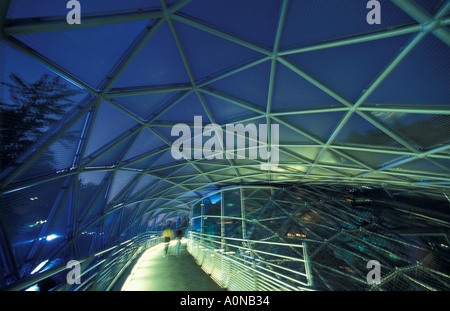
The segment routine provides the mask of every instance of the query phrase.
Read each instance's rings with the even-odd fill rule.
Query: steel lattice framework
[[[446,198],[438,193],[431,197],[418,192],[409,192],[402,189],[389,189],[371,186],[327,185],[309,183],[308,185],[300,184],[280,190],[268,201],[254,220],[254,224],[248,234],[250,240],[281,242],[307,245],[313,288],[323,290],[448,290],[450,281],[448,235],[448,217],[445,211]],[[372,260],[376,260],[381,266],[380,276],[378,282],[372,283],[367,282],[368,268],[367,264]],[[297,257],[294,250],[283,250],[276,244],[263,249],[269,253],[283,254]],[[278,264],[293,271],[301,271],[298,263],[287,260],[276,260]],[[261,254],[257,259],[273,261],[272,257]],[[256,242],[252,246],[255,250],[260,248]],[[428,208],[423,208],[425,200]],[[299,278],[293,273],[290,277]]]
[[[201,6],[211,9],[205,2],[182,0],[168,3],[164,0],[153,6],[139,6],[113,11],[105,0],[104,9],[83,14],[81,24],[68,25],[64,15],[51,13],[34,16],[13,15],[22,9],[18,1],[8,0],[0,4],[0,42],[2,46],[24,55],[67,80],[84,92],[85,96],[55,127],[50,129],[13,165],[1,173],[2,208],[11,209],[17,197],[40,187],[52,187],[56,189],[39,236],[47,236],[66,211],[81,213],[78,200],[85,177],[96,176],[97,186],[83,206],[87,209],[79,220],[69,224],[68,245],[90,228],[105,226],[98,230],[110,238],[101,245],[91,245],[91,250],[146,230],[149,219],[166,220],[188,213],[191,206],[208,193],[230,185],[281,185],[299,182],[310,182],[389,185],[448,193],[450,161],[448,88],[432,89],[443,102],[428,102],[430,84],[415,89],[417,100],[401,102],[394,95],[372,97],[381,89],[404,95],[393,81],[418,78],[405,75],[403,65],[426,81],[429,76],[438,76],[439,87],[450,83],[448,56],[450,41],[450,1],[441,1],[438,8],[425,8],[422,2],[398,0],[383,4],[395,16],[401,16],[401,24],[383,24],[378,28],[345,29],[321,36],[310,28],[310,40],[295,42],[296,23],[305,18],[295,1],[267,1],[256,7],[249,3],[225,6],[229,11],[204,12]],[[193,115],[185,119],[180,117],[187,102],[196,104],[204,118],[223,127],[228,123],[280,124],[280,162],[277,170],[261,171],[259,159],[175,160],[169,155],[173,139],[166,133],[181,120],[192,126]],[[55,40],[102,29],[99,36],[109,31],[111,52],[115,44],[113,28],[134,23],[142,26],[118,54],[116,61],[109,63],[107,73],[96,84],[90,80],[104,67],[98,57],[98,68],[86,68],[81,75],[73,62],[66,63],[62,54],[39,44],[40,35]],[[352,86],[351,72],[341,68],[331,68],[330,63],[341,64],[338,59],[322,64],[332,54],[351,57],[355,51],[367,53],[377,44],[381,51],[392,44],[394,48],[360,79],[369,82],[360,89]],[[184,75],[170,75],[160,66],[160,72],[147,72],[155,77],[152,83],[132,82],[130,77],[147,77],[137,71],[148,52],[149,45],[175,59],[166,59]],[[46,153],[73,131],[79,136],[72,152],[64,151],[65,163],[45,171],[37,169]],[[276,8],[271,42],[253,37],[250,32],[261,26],[272,6]],[[35,266],[44,247],[37,241],[29,253],[15,265],[19,275]],[[100,136],[101,127],[111,131],[115,126],[108,122],[105,111],[112,111],[129,126],[117,124],[118,131]],[[242,11],[249,12],[249,17],[259,16],[261,24],[247,26],[244,17],[238,25],[233,17]],[[194,46],[210,39],[218,43],[199,56]],[[366,136],[348,136],[348,131],[365,129]],[[419,66],[417,60],[435,61],[435,67]],[[157,45],[162,39],[172,42],[173,50],[163,50],[167,45]],[[101,46],[92,45],[89,51],[78,50],[87,56]],[[315,11],[326,10],[329,4],[316,4]],[[230,60],[219,50],[230,48]],[[428,47],[441,58],[430,57]],[[239,55],[244,51],[250,56],[244,60]],[[6,241],[11,233],[3,228]],[[325,25],[328,20],[324,17],[319,21]],[[309,98],[300,98],[298,94],[307,94]],[[375,51],[369,58],[378,59]],[[352,88],[352,95],[343,89]],[[20,270],[23,263],[30,264]]]

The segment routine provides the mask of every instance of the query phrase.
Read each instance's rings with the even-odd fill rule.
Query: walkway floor
[[[164,257],[164,249],[163,245],[157,246],[156,248],[148,250],[142,255],[135,265],[121,289],[123,291],[226,291],[216,283],[200,268],[186,249],[186,244],[182,243],[180,259],[174,255],[174,247],[172,244],[169,249],[169,256]]]

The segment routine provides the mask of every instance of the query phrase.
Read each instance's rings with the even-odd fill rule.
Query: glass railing
[[[106,291],[111,290],[128,266],[146,250],[163,242],[163,239],[160,232],[145,232],[126,241],[101,251],[92,254],[83,258],[74,259],[66,263],[29,276],[20,280],[1,290],[13,291],[30,290],[42,290],[42,284],[52,284],[51,288],[45,289],[55,291]]]
[[[306,244],[293,244],[278,242],[262,241],[234,238],[191,232],[189,236],[188,250],[205,272],[209,274],[220,286],[229,290],[244,291],[271,291],[276,290],[287,291],[312,290],[312,280],[309,265]],[[296,254],[294,256],[285,254]]]

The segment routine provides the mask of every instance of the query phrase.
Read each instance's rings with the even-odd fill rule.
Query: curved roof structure
[[[4,142],[1,182],[3,234],[18,258],[19,266],[31,256],[18,250],[25,237],[31,240],[50,232],[67,230],[64,220],[74,214],[72,231],[63,235],[82,239],[91,231],[115,237],[135,234],[164,219],[188,213],[192,205],[205,195],[227,186],[246,185],[281,185],[302,182],[371,184],[448,193],[450,182],[450,57],[450,0],[380,1],[380,23],[371,23],[372,8],[366,1],[210,0],[175,0],[81,1],[80,24],[69,22],[77,15],[59,1],[7,0],[0,4],[1,95]],[[238,136],[232,157],[225,156],[227,125],[240,125],[257,130],[258,136]],[[173,129],[189,129],[191,156],[177,159],[173,147],[181,132]],[[212,142],[222,155],[208,158],[207,153]],[[36,241],[33,252],[48,251]],[[105,228],[97,230],[99,219]],[[187,142],[179,152],[187,152]],[[276,164],[268,169],[263,163]],[[238,157],[239,151],[245,151],[244,157]]]

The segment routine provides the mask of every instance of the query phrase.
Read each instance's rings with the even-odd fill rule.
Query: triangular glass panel
[[[53,226],[47,229],[45,238],[42,239],[40,243],[39,248],[36,253],[41,258],[51,258],[56,256],[56,259],[62,260],[65,259],[64,255],[66,252],[61,248],[64,246],[68,247],[66,243],[70,234],[72,233],[70,224],[69,220],[73,219],[70,213],[72,209],[69,205],[71,201],[69,196],[64,203],[60,205],[59,211],[55,214],[55,218],[53,221]],[[56,263],[54,261],[53,263],[49,263],[49,265]]]
[[[325,113],[320,113],[300,114],[283,116],[297,126],[300,129],[312,135],[319,137],[321,141],[326,142],[339,122],[341,121],[344,115],[344,112],[329,112]]]
[[[122,164],[124,168],[128,168],[140,170],[147,170],[155,161],[155,160],[159,158],[160,154],[157,154],[149,157],[145,157],[139,160],[132,160],[127,163],[122,163],[121,166]]]
[[[335,137],[334,142],[338,143],[355,144],[383,146],[383,145],[390,146],[400,146],[400,144],[395,140],[367,121],[357,114],[355,112],[350,118],[340,131],[339,134]]]
[[[178,97],[180,93],[176,92],[162,92],[158,93],[153,93],[149,94],[137,95],[118,97],[113,98],[114,101],[127,110],[144,120],[146,120],[152,115],[163,108],[167,103],[171,102],[174,98]]]
[[[182,12],[211,24],[218,28],[223,29],[236,35],[265,45],[269,47],[273,46],[281,7],[281,0],[266,1],[254,0],[248,0],[244,2],[237,0],[229,0],[221,2],[216,2],[208,0],[198,0],[190,3],[180,10]]]
[[[105,25],[93,27],[67,29],[56,31],[34,33],[30,34],[16,35],[15,38],[24,43],[76,77],[87,83],[93,88],[98,88],[102,82],[116,63],[138,35],[145,27],[148,24],[148,20],[142,20],[133,22]]]
[[[279,138],[280,144],[302,143],[312,143],[312,140],[301,134],[293,129],[291,129],[296,127],[293,124],[292,127],[293,128],[289,127],[283,124],[279,124]],[[272,120],[272,124],[278,124],[277,120]]]
[[[107,187],[97,189],[100,190],[94,194],[98,195],[94,199],[89,201],[89,205],[83,212],[82,218],[78,218],[77,228],[77,232],[84,232],[84,230],[92,225],[102,214],[105,210],[106,205],[105,199],[107,195]],[[98,222],[94,226],[101,225]]]
[[[160,138],[148,129],[144,128],[136,139],[133,143],[129,150],[126,154],[123,160],[124,161],[149,152],[158,148],[166,145]]]
[[[394,37],[332,48],[290,55],[289,56],[299,68],[303,70],[319,82],[342,96],[347,100],[352,102],[356,101],[375,79],[399,52],[400,48],[406,44],[412,35],[403,35]]]
[[[266,62],[252,67],[211,83],[209,86],[220,91],[233,96],[257,106],[265,108],[267,105],[267,100],[270,71],[270,62]]]
[[[177,138],[176,136],[172,136],[171,134],[172,128],[171,126],[158,126],[158,124],[153,124],[155,125],[151,126],[151,130],[152,130],[156,132],[155,135],[160,135],[162,139],[163,142],[164,140],[164,139],[171,143]]]
[[[0,124],[1,133],[0,167],[3,168],[21,160],[20,157],[29,151],[35,142],[50,139],[49,135],[55,135],[55,126],[70,114],[76,104],[83,105],[80,101],[87,97],[85,92],[56,74],[34,59],[5,44],[4,42],[0,42],[0,53],[2,72],[0,79],[0,104],[2,102]],[[60,139],[52,148],[56,148],[64,141]],[[75,131],[79,122],[70,129]],[[63,138],[68,139],[68,134]],[[59,162],[56,166],[61,166]],[[56,169],[62,169],[64,166]]]
[[[391,163],[400,157],[400,155],[396,154],[377,152],[372,152],[360,150],[341,150],[342,152],[359,161],[367,165],[372,168],[378,168]]]
[[[343,175],[339,173],[334,171],[318,167],[314,167],[311,171],[309,175],[312,177],[315,176],[322,176],[326,177],[331,176],[341,176]]]
[[[295,153],[292,153],[288,150],[285,151],[287,152],[283,152],[283,150],[279,150],[279,162],[284,164],[285,163],[299,163],[300,161],[298,157],[297,158]],[[262,162],[266,162],[268,161],[264,161]]]
[[[338,101],[327,94],[320,89],[291,70],[284,65],[278,64],[276,70],[272,102],[272,111],[276,111],[295,110],[301,108],[335,105],[338,106],[343,106]]]
[[[66,2],[63,3],[59,0],[47,0],[44,2],[40,3],[33,0],[12,0],[8,12],[8,18],[27,18],[47,16],[54,17],[66,16],[69,11],[66,7]],[[108,12],[133,10],[140,9],[138,10],[153,8],[160,8],[160,0],[128,0],[126,1],[109,1],[107,5],[99,1],[84,1],[82,4],[82,14],[105,14]]]
[[[154,168],[158,167],[159,166],[163,166],[167,164],[175,163],[180,161],[184,161],[184,159],[182,159],[178,160],[173,157],[170,151],[165,151],[167,152],[162,153],[160,157],[156,160],[152,166]]]
[[[435,15],[437,12],[445,2],[445,0],[417,0],[418,4],[428,11],[430,14]]]
[[[262,55],[255,51],[203,31],[179,22],[174,22],[175,26],[187,58],[189,59],[189,63],[194,76],[197,80],[207,78],[212,76],[227,69],[236,68]]]
[[[190,181],[185,182],[185,184],[190,186],[194,188],[195,188],[199,187],[194,185],[198,185],[209,184],[210,182],[206,177],[202,175],[197,175],[199,176],[192,178],[192,177],[188,180]]]
[[[201,94],[213,116],[216,123],[223,125],[228,122],[235,122],[239,120],[253,116],[257,116],[255,112],[242,107],[232,103],[220,98],[207,94]]]
[[[130,194],[130,196],[133,196],[143,191],[143,189],[153,187],[153,186],[159,179],[156,178],[148,175],[142,175],[141,179],[140,177],[139,179],[134,186]]]
[[[115,138],[128,131],[134,126],[138,124],[137,122],[126,115],[117,108],[106,102],[101,102],[95,119],[94,122],[91,134],[87,143],[85,154],[87,156],[92,154],[96,150],[110,142]]]
[[[450,115],[442,115],[424,114],[385,112],[372,112],[379,120],[398,133],[407,138],[422,150],[427,150],[437,146],[444,145],[450,142]]]
[[[123,87],[168,84],[191,82],[169,27],[165,22],[150,39],[139,53],[127,67],[113,86],[114,87]]]
[[[448,105],[449,94],[448,90],[449,76],[448,69],[450,65],[448,55],[449,47],[439,39],[430,33],[412,50],[405,57],[383,81],[368,98],[365,102],[372,103],[385,103],[401,105]],[[386,47],[383,43],[381,46]]]
[[[161,194],[173,186],[172,184],[165,181],[162,181],[156,184],[155,185],[148,194],[152,194],[152,196],[156,194]]]
[[[338,154],[338,153],[328,149],[323,152],[319,160],[319,164],[320,163],[339,166],[343,165],[346,166],[358,166],[355,162],[350,160],[346,157],[341,154]],[[345,154],[345,151],[340,152]]]
[[[425,159],[417,159],[401,165],[394,167],[403,171],[404,170],[412,171],[416,173],[417,174],[421,174],[426,175],[436,173],[447,174],[448,177],[449,172],[447,171],[443,168]]]
[[[173,177],[187,175],[189,175],[198,174],[199,172],[196,168],[191,165],[188,164],[183,166],[180,169],[176,170],[176,172],[170,176]]]
[[[17,182],[46,175],[47,174],[58,173],[58,171],[70,169],[74,164],[75,156],[79,145],[79,141],[86,117],[82,116],[59,138],[52,144],[35,160],[33,164],[28,167],[16,180]]]
[[[289,3],[281,38],[280,47],[283,49],[300,45],[313,44],[320,42],[363,34],[381,30],[396,25],[415,22],[412,18],[393,3],[389,2],[383,3],[381,11],[383,16],[381,25],[367,23],[366,18],[369,11],[366,7],[367,1],[357,6],[353,1],[329,2],[322,2],[310,1],[306,2],[298,1],[294,1]]]
[[[117,233],[119,230],[117,223],[120,218],[121,211],[122,210],[118,209],[114,211],[105,215],[104,220],[103,231],[104,239],[106,239],[105,243],[105,247],[107,247],[113,244],[117,244],[115,242],[116,236],[117,238]]]
[[[60,178],[5,194],[0,197],[0,203],[4,227],[4,231],[8,234],[9,238],[17,265],[20,266],[24,263],[33,244],[47,238],[47,236],[40,236],[45,225],[53,220],[48,218],[53,208],[54,208],[65,182],[65,178]]]
[[[122,208],[121,231],[122,230],[123,230],[131,225],[132,218],[133,219],[136,215],[137,209],[139,208],[140,204],[141,203],[137,203],[133,204],[127,205]]]
[[[117,165],[130,145],[134,140],[134,134],[133,136],[125,140],[106,152],[105,154],[97,156],[95,152],[85,159],[84,165],[92,167],[101,166],[108,166]],[[93,159],[89,164],[85,161]]]
[[[115,172],[113,181],[109,190],[108,195],[107,203],[109,203],[127,186],[128,186],[130,182],[138,177],[138,174],[133,172],[123,171],[119,171]]]
[[[149,187],[141,189],[141,191],[139,191],[131,196],[131,195],[127,198],[128,202],[132,202],[130,203],[137,202],[141,202],[145,205],[151,204],[154,202],[154,199],[150,197],[150,199],[148,196],[151,191],[152,191],[152,187],[154,187],[154,184],[153,184],[149,186]]]
[[[196,93],[193,92],[186,97],[175,105],[170,109],[160,116],[157,120],[175,121],[194,122],[194,116],[202,116],[202,122],[205,124],[210,123],[209,119],[206,112],[201,103]]]
[[[79,233],[74,240],[74,242],[78,251],[78,255],[82,258],[87,256],[91,254],[95,249],[97,239],[96,239],[99,235],[99,231],[98,227],[94,225],[84,231]]]
[[[299,157],[307,159],[311,161],[315,160],[321,148],[317,147],[302,147],[293,145],[289,145],[291,146],[285,147],[282,148],[286,148],[290,151],[298,155]]]
[[[100,192],[105,183],[108,172],[87,172],[79,174],[78,182],[78,188],[76,192],[76,214],[77,228],[85,218],[89,212],[97,197],[102,201],[101,194]],[[103,192],[106,191],[106,185],[103,190]]]

